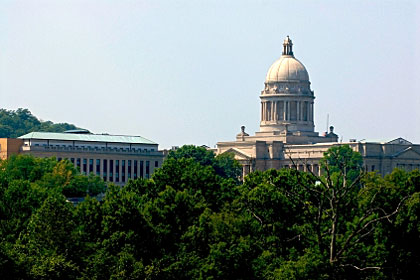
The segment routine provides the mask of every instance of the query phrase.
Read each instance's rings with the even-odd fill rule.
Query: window
[[[307,101],[305,101],[304,103],[303,101],[303,106],[302,110],[303,114],[303,121],[308,121],[308,106],[309,106]]]
[[[74,164],[75,159],[73,158],[71,158],[70,161]]]
[[[131,165],[132,161],[130,160],[127,161],[128,169],[128,179],[131,179]]]
[[[96,159],[96,175],[99,176],[100,176],[100,159]]]
[[[143,174],[143,161],[140,161],[140,177],[144,178],[142,177],[144,177]]]
[[[313,173],[317,175],[319,175],[319,168],[317,164],[314,164],[313,169]]]
[[[149,178],[150,174],[150,161],[146,161],[146,178]]]
[[[158,161],[155,161],[155,168],[157,168],[159,164]]]
[[[119,182],[119,170],[120,172],[119,164],[119,160],[116,160],[115,163],[115,181],[118,182]]]
[[[57,157],[57,161],[61,161],[63,159],[59,157],[58,159]]]
[[[78,157],[76,160],[76,165],[78,169],[78,171],[80,171],[81,161],[80,157],[79,159]]]
[[[375,165],[372,165],[371,167],[371,171],[375,171]]]
[[[284,101],[279,101],[281,102],[278,102],[277,113],[278,111],[278,120],[284,120]]]
[[[122,182],[125,182],[125,177],[126,173],[125,166],[125,160],[123,160],[121,161],[122,169],[121,171],[122,175]]]
[[[291,101],[290,104],[290,120],[297,120],[297,102],[295,101]]]
[[[103,180],[106,181],[107,181],[107,171],[108,167],[107,165],[107,161],[105,158],[103,161]]]
[[[89,173],[93,172],[93,159],[89,159]]]
[[[110,164],[110,168],[108,169],[110,169],[109,174],[109,181],[111,181],[112,183],[113,179],[113,171],[114,169],[113,162],[114,164],[113,160],[109,160]]]
[[[83,174],[86,174],[87,170],[87,159],[83,159]]]
[[[134,160],[134,179],[137,179],[138,175],[138,161],[136,160]]]

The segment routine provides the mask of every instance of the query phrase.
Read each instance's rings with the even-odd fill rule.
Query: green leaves
[[[180,148],[169,152],[168,159],[173,159],[177,160],[184,159],[191,159],[195,162],[203,166],[208,166],[213,168],[216,174],[224,178],[230,178],[234,180],[238,183],[238,179],[242,172],[242,168],[238,162],[234,160],[234,155],[229,153],[225,153],[215,156],[214,152],[203,147],[198,147],[191,145],[185,145]]]
[[[16,138],[25,134],[36,131],[53,132],[62,132],[68,130],[77,129],[77,127],[71,124],[63,123],[55,124],[50,121],[41,121],[31,114],[31,112],[27,109],[18,108],[20,109],[14,110],[0,109],[0,138]]]
[[[99,178],[80,175],[68,162],[26,157],[16,157],[0,163],[0,274],[13,279],[407,279],[420,268],[420,226],[420,171],[407,173],[398,169],[384,178],[374,173],[363,173],[358,155],[344,146],[328,151],[323,161],[324,173],[321,177],[291,169],[249,173],[243,184],[238,183],[235,171],[237,164],[231,155],[215,156],[211,151],[187,145],[175,151],[154,174],[151,179],[132,180],[124,187],[109,185],[101,202],[89,196],[82,202],[75,206],[66,200],[66,195],[95,194],[106,188]]]

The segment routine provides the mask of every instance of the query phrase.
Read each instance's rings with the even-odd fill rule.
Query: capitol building
[[[292,40],[287,36],[283,44],[282,56],[272,64],[267,73],[263,89],[260,96],[261,103],[260,130],[254,136],[247,134],[243,125],[235,141],[217,143],[217,154],[232,152],[243,167],[243,175],[256,170],[266,170],[272,168],[278,169],[283,168],[296,168],[303,171],[310,171],[320,175],[319,161],[331,146],[347,144],[355,151],[361,153],[366,171],[376,171],[383,175],[389,173],[395,168],[401,168],[407,170],[420,169],[420,145],[412,143],[404,139],[400,138],[385,142],[364,142],[352,140],[346,143],[338,143],[338,136],[334,132],[334,127],[330,127],[328,132],[321,135],[315,131],[314,116],[315,95],[311,85],[308,72],[303,64],[294,56]]]

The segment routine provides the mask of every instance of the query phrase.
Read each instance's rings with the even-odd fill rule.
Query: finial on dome
[[[291,40],[288,35],[287,37],[284,41],[283,46],[283,51],[282,55],[288,55],[293,56],[292,46],[293,46],[292,40]]]

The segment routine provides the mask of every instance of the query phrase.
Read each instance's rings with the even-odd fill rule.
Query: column
[[[261,121],[263,121],[263,110],[264,110],[263,106],[263,102],[261,102]]]
[[[311,120],[310,113],[310,102],[307,102],[305,108],[307,115],[307,121],[309,122]]]
[[[300,121],[301,120],[300,113],[301,110],[300,109],[301,102],[299,101],[297,101],[297,121]]]
[[[99,158],[99,164],[100,168],[99,173],[100,173],[99,175],[102,179],[103,177],[103,159],[101,158]],[[95,167],[96,169],[96,166]]]
[[[313,121],[313,103],[311,103],[310,106],[310,121]]]
[[[277,113],[276,114],[277,108],[276,103],[278,102],[274,101],[273,102],[273,121],[276,121],[276,115]]]
[[[286,106],[287,102],[285,100],[283,103],[283,120],[286,121],[286,110],[287,112],[286,108],[287,104]]]
[[[267,102],[264,102],[264,121],[267,121]]]
[[[267,102],[264,102],[264,121],[267,121]]]
[[[275,110],[274,121],[276,121],[277,123],[278,117],[278,101],[275,101]]]
[[[287,120],[290,121],[290,115],[291,117],[290,110],[290,101],[288,101],[287,104]]]
[[[128,182],[128,159],[125,159],[125,178],[124,183],[127,182]]]
[[[112,180],[115,184],[116,174],[116,161],[117,160],[113,159],[112,164],[113,168],[112,166],[113,173],[112,171]]]
[[[106,181],[109,181],[110,163],[110,162],[109,158],[105,159],[107,160],[106,165]],[[102,168],[105,168],[105,164],[104,167]]]
[[[132,161],[131,166],[131,178],[134,178],[134,163],[135,159],[130,160]]]
[[[273,101],[271,101],[271,121],[274,121],[275,113],[275,102]]]

